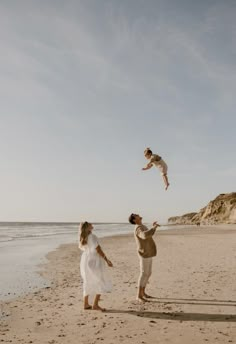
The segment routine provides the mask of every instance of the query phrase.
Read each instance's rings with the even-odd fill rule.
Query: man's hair
[[[129,217],[129,219],[128,219],[131,224],[135,224],[134,219],[135,221],[135,214],[132,213]]]

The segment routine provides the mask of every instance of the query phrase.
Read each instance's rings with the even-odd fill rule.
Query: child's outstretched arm
[[[153,164],[152,166],[152,163],[148,163],[145,168],[144,166],[142,169],[143,170],[147,170],[151,168],[152,168]]]

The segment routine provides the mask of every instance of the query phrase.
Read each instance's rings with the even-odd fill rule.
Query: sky
[[[29,1],[5,0],[0,2],[1,43],[0,66],[0,186],[0,221],[59,221],[126,222],[130,212],[140,213],[147,222],[156,220],[164,224],[169,217],[199,210],[219,194],[235,191],[236,163],[236,114],[236,2],[216,0],[98,0],[33,0]],[[161,175],[156,167],[146,171],[140,170],[147,162],[143,154],[145,147],[151,147],[152,151],[160,155],[168,165],[170,188],[165,191]]]

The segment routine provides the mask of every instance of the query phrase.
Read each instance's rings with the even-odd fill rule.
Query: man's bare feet
[[[144,303],[148,301],[143,297],[137,297],[137,301],[141,303]]]
[[[106,311],[106,309],[101,307],[98,305],[94,306],[91,308],[94,310],[102,311],[102,312]]]
[[[145,293],[144,292],[144,297],[147,298],[152,298],[154,297],[149,295]]]

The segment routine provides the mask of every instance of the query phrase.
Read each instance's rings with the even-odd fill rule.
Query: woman
[[[92,223],[84,222],[79,225],[80,227],[79,247],[83,252],[81,257],[80,268],[81,274],[83,281],[83,285],[84,307],[85,310],[90,309],[104,311],[105,309],[99,306],[100,295],[104,293],[110,292],[112,288],[112,284],[107,273],[105,262],[109,267],[113,266],[112,262],[108,259],[99,245],[98,238],[92,233],[93,227]],[[89,305],[89,296],[95,295],[93,306]]]

